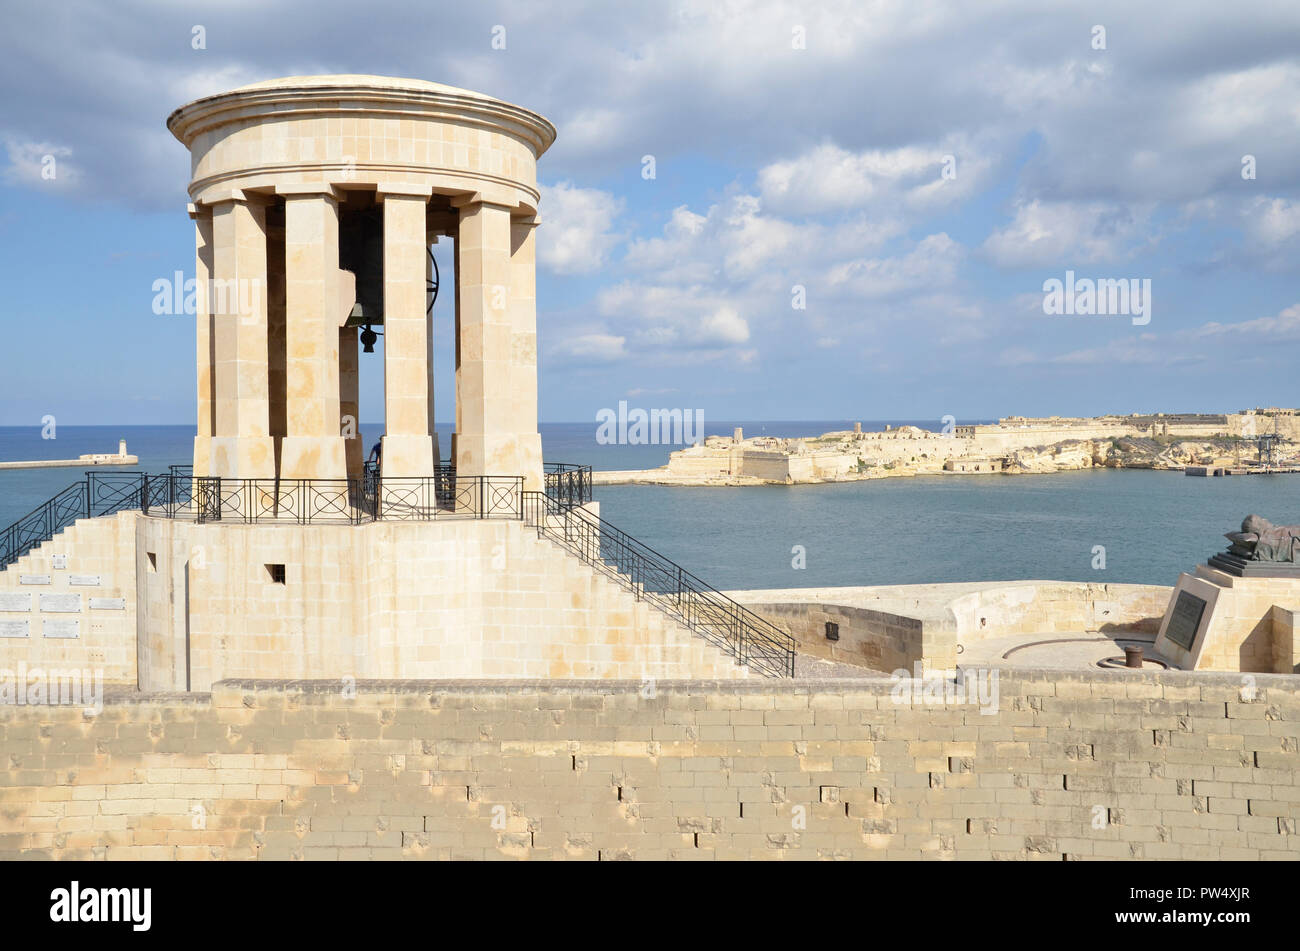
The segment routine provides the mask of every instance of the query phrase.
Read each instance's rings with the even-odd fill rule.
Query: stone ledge
[[[359,696],[478,695],[538,695],[625,696],[639,694],[644,687],[643,680],[614,680],[480,679],[476,680],[359,680],[350,685]],[[103,698],[106,706],[168,704],[231,706],[242,705],[244,694],[263,694],[308,697],[337,696],[343,687],[341,680],[279,680],[239,679],[218,681],[210,692],[141,692],[125,686],[106,685]],[[655,680],[655,692],[696,696],[755,695],[823,695],[890,694],[896,682],[887,674],[872,678],[842,679]],[[998,668],[999,682],[1012,687],[1021,684],[1113,684],[1127,683],[1185,688],[1201,687],[1237,690],[1244,688],[1242,673],[1108,669],[1073,671],[1044,668]],[[1300,697],[1300,676],[1261,673],[1252,675],[1254,688]],[[7,709],[45,709],[41,707],[0,707],[0,713]],[[1265,702],[1262,694],[1255,702]]]
[[[460,679],[456,680],[357,680],[354,685],[357,693],[472,693],[509,694],[517,692],[542,693],[620,694],[641,692],[644,680],[582,679]],[[998,668],[999,677],[1002,682],[1041,682],[1096,683],[1134,682],[1156,685],[1242,687],[1243,673],[1109,669],[1064,670],[1051,668]],[[890,690],[892,683],[889,674],[857,679],[839,679],[655,680],[655,691],[704,694],[721,693],[760,694],[874,692]],[[262,691],[322,694],[337,692],[342,684],[336,680],[265,680],[241,679],[219,681],[212,686],[214,695],[221,691]],[[1300,694],[1300,678],[1292,674],[1250,674],[1256,687],[1282,688]]]

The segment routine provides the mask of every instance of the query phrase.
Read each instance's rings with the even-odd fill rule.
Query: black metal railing
[[[456,496],[455,478],[456,470],[454,465],[440,463],[434,466],[435,491],[439,506],[447,507],[454,504]],[[363,478],[366,482],[368,496],[373,494],[372,489],[378,485],[378,481],[381,477],[381,470],[380,463],[376,461],[366,461],[363,465]]]
[[[143,473],[123,472],[104,473],[88,472],[82,480],[67,487],[0,533],[0,569],[8,566],[32,549],[82,518],[103,516],[139,507],[147,476]]]
[[[358,524],[378,520],[432,520],[440,518],[522,518],[522,476],[477,476],[460,478],[443,473],[428,477],[384,478],[368,467],[358,479],[234,479],[171,473],[146,477],[139,507],[149,516],[192,519],[197,522],[291,522],[301,524]]]
[[[638,599],[648,601],[707,641],[729,653],[737,662],[767,676],[792,677],[794,673],[795,641],[790,635],[710,586],[664,556],[609,523],[576,506],[562,504],[545,493],[524,492],[524,522],[537,528],[539,535],[553,540],[588,564],[634,593]]]
[[[478,476],[457,478],[453,467],[439,466],[434,477],[382,478],[371,469],[358,479],[233,479],[193,476],[190,466],[172,466],[165,474],[91,472],[0,532],[0,570],[79,519],[108,515],[136,508],[151,516],[207,522],[293,522],[301,524],[356,524],[378,520],[429,520],[452,517],[522,519],[523,478],[518,476]]]
[[[544,478],[545,494],[550,498],[564,505],[583,505],[592,501],[592,467],[561,463],[544,463]]]

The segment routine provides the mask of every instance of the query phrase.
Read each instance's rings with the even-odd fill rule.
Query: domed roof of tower
[[[385,89],[437,92],[486,100],[500,101],[482,93],[427,80],[364,74],[322,74],[283,77],[251,83],[226,92],[233,93],[292,88],[322,88],[364,86]]]

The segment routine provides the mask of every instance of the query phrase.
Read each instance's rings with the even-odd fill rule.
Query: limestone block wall
[[[740,466],[737,475],[775,481],[786,481],[790,479],[804,479],[813,477],[814,473],[812,459],[808,457],[790,456],[781,452],[759,451],[748,449],[739,452]]]
[[[1230,434],[1231,428],[1231,418],[1221,422],[1192,423],[1188,422],[1170,422],[1167,426],[1167,434],[1176,437],[1184,437],[1194,439],[1210,439]]]
[[[141,568],[139,681],[144,689],[205,690],[216,680],[235,677],[312,678],[526,677],[727,678],[747,675],[731,658],[519,522],[499,520],[382,521],[359,526],[196,524],[140,517],[137,530],[138,558]]]
[[[1300,414],[1293,412],[1285,412],[1271,415],[1255,414],[1234,414],[1228,417],[1230,431],[1233,435],[1250,434],[1263,434],[1276,432],[1284,438],[1292,441],[1300,440]]]
[[[973,443],[976,451],[988,454],[998,454],[1016,450],[1045,446],[1060,442],[1076,440],[1107,441],[1125,436],[1141,435],[1138,427],[1111,424],[1085,425],[1038,426],[1022,428],[1010,423],[1007,427],[983,426],[973,426]]]
[[[855,606],[829,603],[762,602],[746,601],[745,606],[796,637],[798,653],[834,661],[862,666],[887,673],[900,669],[911,671],[916,663],[923,663],[925,668],[953,668],[956,662],[954,627],[934,618],[923,619]],[[837,623],[839,640],[831,641],[826,638],[826,622]]]
[[[958,639],[962,642],[1016,634],[1127,630],[1154,634],[1158,631],[1172,589],[1166,586],[1121,584],[1105,584],[1036,581],[996,585],[955,598],[949,605],[956,619]]]
[[[672,451],[667,468],[674,474],[713,478],[721,478],[728,476],[730,461],[729,452],[725,450],[704,449],[694,451],[688,449]]]
[[[1007,582],[732,591],[727,594],[791,632],[798,639],[800,652],[888,672],[922,662],[926,669],[950,669],[958,665],[958,645],[1008,635],[1094,631],[1157,632],[1173,589],[1165,586],[1027,581]],[[825,621],[839,622],[840,642],[828,642],[825,637]]]
[[[127,695],[111,699],[97,718],[71,708],[0,707],[0,858],[137,859],[870,859],[1300,859],[1300,699],[1295,678],[1261,674],[1249,692],[1236,676],[1145,671],[1003,671],[993,705],[927,704],[880,682],[662,682],[650,693],[638,682],[361,682],[350,696],[336,684],[223,683],[209,695]]]
[[[136,578],[133,551],[134,513],[78,520],[0,572],[0,669],[16,671],[21,663],[31,668],[100,671],[105,683],[136,684],[135,630],[136,626],[135,590]]]

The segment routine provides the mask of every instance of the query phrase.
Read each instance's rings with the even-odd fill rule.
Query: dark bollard
[[[1143,649],[1139,646],[1129,646],[1124,648],[1125,652],[1125,664],[1127,668],[1143,668]]]

